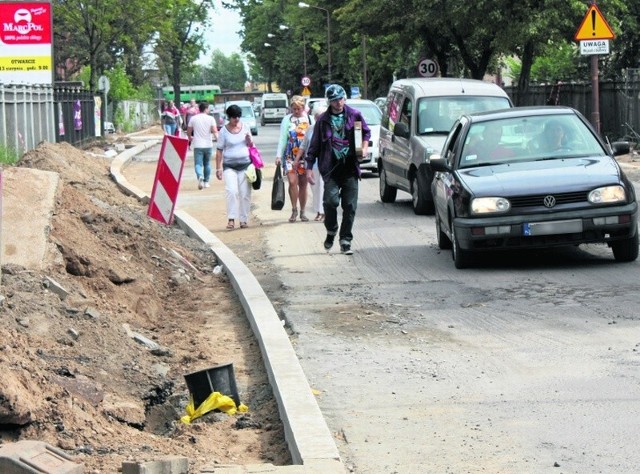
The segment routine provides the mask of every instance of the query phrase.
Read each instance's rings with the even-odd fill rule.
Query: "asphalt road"
[[[455,270],[450,252],[437,249],[433,216],[414,216],[409,195],[399,192],[396,204],[384,204],[379,201],[377,176],[362,179],[351,256],[342,256],[336,248],[327,254],[323,249],[324,227],[316,222],[288,224],[290,205],[278,213],[269,209],[269,192],[254,193],[254,214],[263,222],[268,254],[275,266],[281,285],[268,296],[282,304],[282,312],[292,330],[292,342],[330,428],[335,434],[344,463],[358,473],[537,473],[636,472],[640,462],[637,440],[640,430],[640,318],[639,263],[616,264],[608,247],[595,246],[526,253],[493,254],[482,259],[475,269]],[[273,161],[277,125],[261,127],[256,141],[266,161]]]

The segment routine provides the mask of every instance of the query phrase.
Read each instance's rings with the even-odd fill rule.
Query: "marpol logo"
[[[51,37],[50,26],[51,18],[50,7],[39,4],[34,4],[28,3],[28,4],[3,6],[0,10],[0,42],[12,45],[35,44],[47,44],[51,42]],[[16,9],[10,8],[12,6]]]
[[[36,31],[40,32],[43,31],[43,27],[34,23],[31,12],[27,9],[22,8],[15,11],[14,16],[14,24],[5,24],[4,31],[15,31],[20,34],[24,35],[28,34],[32,31]]]

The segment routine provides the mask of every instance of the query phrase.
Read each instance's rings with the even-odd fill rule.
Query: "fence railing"
[[[601,135],[608,138],[612,141],[619,139],[630,132],[626,124],[640,132],[640,78],[635,76],[628,79],[619,81],[601,81],[599,85],[600,100],[599,105],[600,129]],[[593,110],[591,84],[581,83],[563,83],[559,84],[531,85],[527,94],[522,96],[518,95],[515,87],[504,87],[516,105],[544,105],[549,104],[570,106],[579,111],[590,121]]]
[[[54,105],[54,90],[49,86],[15,85],[0,85],[0,147],[4,147],[4,152],[8,155],[13,155],[17,158],[27,151],[33,148],[42,141],[55,142],[54,116],[52,112]]]
[[[24,85],[4,84],[0,83],[0,147],[3,155],[13,156],[16,160],[26,152],[36,147],[39,142],[46,141],[52,143],[64,141],[74,145],[84,146],[104,135],[104,126],[101,117],[105,117],[104,99],[81,87]],[[156,103],[142,101],[122,101],[114,114],[122,120],[121,128],[132,131],[155,124],[159,119]]]

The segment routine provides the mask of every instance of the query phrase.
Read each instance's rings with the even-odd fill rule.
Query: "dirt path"
[[[13,264],[2,268],[0,319],[0,444],[29,438],[49,442],[84,464],[87,473],[117,473],[124,459],[149,460],[168,455],[188,456],[192,473],[206,465],[214,463],[235,464],[271,463],[282,466],[290,462],[276,405],[257,346],[237,298],[226,279],[213,273],[217,263],[212,252],[176,228],[166,228],[147,219],[145,207],[120,192],[108,175],[108,160],[95,148],[93,156],[65,144],[44,144],[24,156],[19,166],[59,172],[61,182],[51,227],[52,248],[42,272]],[[250,409],[248,414],[231,416],[214,412],[187,425],[180,422],[189,398],[183,375],[232,361],[241,399]],[[64,300],[54,292],[47,278],[54,279],[70,293]],[[22,186],[19,191],[28,194],[30,186]]]

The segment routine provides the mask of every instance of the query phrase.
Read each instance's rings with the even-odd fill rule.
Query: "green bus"
[[[213,105],[215,96],[221,93],[220,85],[180,85],[180,97],[177,101],[174,96],[174,90],[172,86],[163,87],[163,96],[165,100],[173,100],[176,105],[180,105],[181,101],[187,103],[192,99],[194,99],[198,102],[205,101]]]

